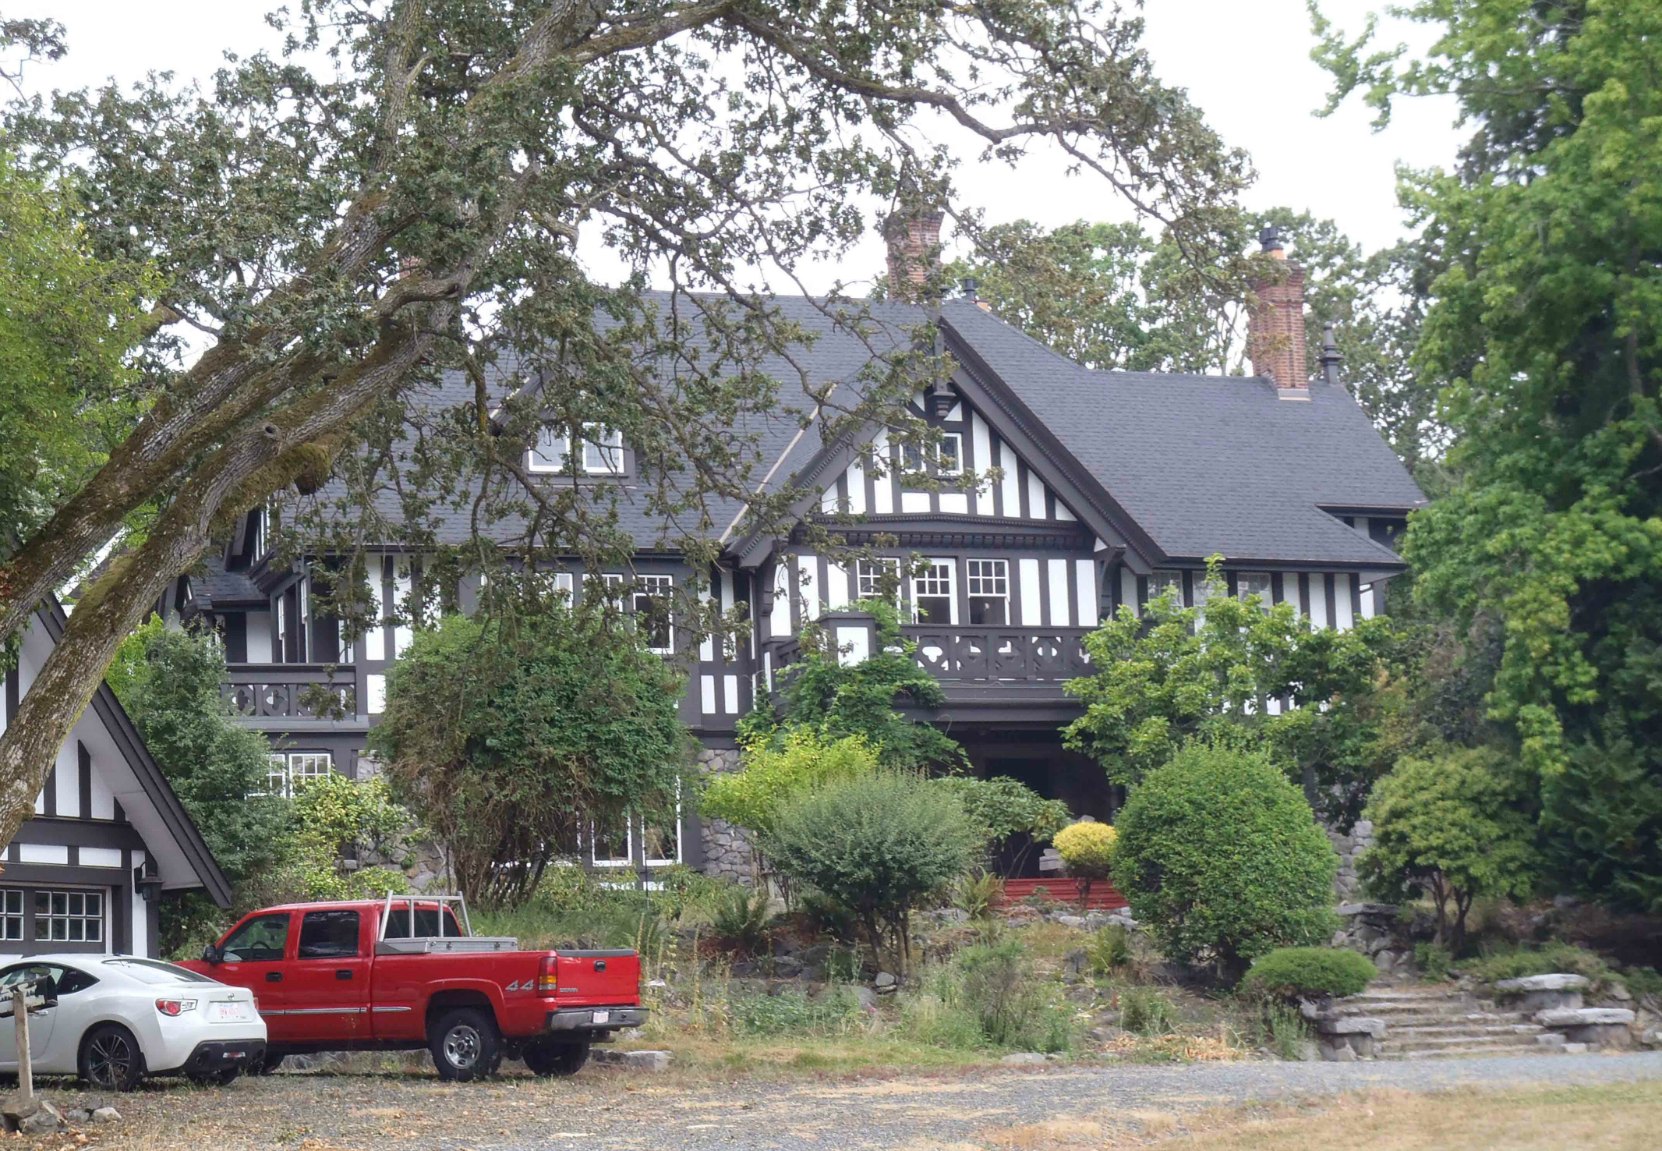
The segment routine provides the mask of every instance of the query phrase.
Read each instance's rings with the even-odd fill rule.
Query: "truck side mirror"
[[[206,945],[202,953],[202,961],[211,965],[216,965],[223,961],[223,955],[219,947],[215,944],[210,943]]]

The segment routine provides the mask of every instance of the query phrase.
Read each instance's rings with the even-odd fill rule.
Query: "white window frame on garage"
[[[38,887],[30,890],[30,896],[35,904],[33,942],[108,945],[109,890],[60,887]],[[63,929],[61,935],[53,925],[61,923]],[[97,911],[88,910],[95,900]],[[47,905],[44,913],[41,906],[43,899]]]
[[[25,926],[25,888],[5,888],[0,890],[0,942],[23,942]]]

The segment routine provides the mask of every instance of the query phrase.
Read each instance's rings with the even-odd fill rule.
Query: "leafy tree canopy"
[[[530,897],[549,862],[594,824],[608,826],[640,814],[672,818],[688,747],[678,708],[684,683],[601,596],[586,596],[573,607],[559,594],[543,595],[527,580],[519,611],[488,616],[448,616],[434,629],[420,632],[389,674],[383,722],[371,733],[371,750],[382,758],[395,796],[407,804],[448,849],[459,887],[470,898],[488,904],[519,904]]]
[[[1408,174],[1401,196],[1440,258],[1415,368],[1444,391],[1446,420],[1458,439],[1447,457],[1455,488],[1412,521],[1405,546],[1426,603],[1453,616],[1458,629],[1498,635],[1500,651],[1488,700],[1491,715],[1515,736],[1527,766],[1540,778],[1543,829],[1556,878],[1572,889],[1629,910],[1662,910],[1662,710],[1655,687],[1662,672],[1662,334],[1662,158],[1652,131],[1662,113],[1662,79],[1655,68],[1662,8],[1655,0],[1442,0],[1405,5],[1404,14],[1440,32],[1428,56],[1373,47],[1367,34],[1351,41],[1318,17],[1322,57],[1338,81],[1335,100],[1358,91],[1386,117],[1401,95],[1451,94],[1473,132],[1454,170]]]
[[[862,735],[850,735],[832,739],[814,728],[796,728],[775,739],[752,739],[745,741],[741,769],[713,777],[705,788],[698,804],[703,814],[721,819],[766,837],[780,809],[794,797],[841,780],[868,774],[878,769],[878,752]]]

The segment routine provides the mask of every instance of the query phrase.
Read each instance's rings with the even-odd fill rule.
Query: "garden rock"
[[[1568,1041],[1567,1046],[1584,1045],[1596,1048],[1628,1048],[1634,1043],[1631,1025],[1637,1016],[1631,1010],[1615,1008],[1546,1009],[1536,1014],[1535,1021],[1541,1025],[1562,1033]]]
[[[69,1129],[63,1115],[50,1103],[42,1099],[22,1100],[14,1096],[6,1102],[0,1113],[6,1130],[26,1135],[42,1135],[59,1133]]]
[[[1345,1035],[1364,1035],[1377,1039],[1385,1037],[1386,1027],[1384,1020],[1378,1018],[1344,1016],[1323,1018],[1317,1021],[1317,1030],[1319,1034],[1336,1036]]]
[[[898,979],[894,974],[885,971],[876,973],[874,984],[878,994],[891,994],[898,988]]]
[[[671,1059],[671,1052],[658,1050],[624,1051],[598,1049],[592,1052],[591,1058],[598,1063],[623,1067],[630,1070],[652,1073],[668,1071]]]
[[[107,1124],[119,1122],[122,1117],[115,1107],[106,1105],[92,1110],[90,1114],[91,1121],[95,1123]]]
[[[1580,1009],[1583,1005],[1582,992],[1590,985],[1587,978],[1577,974],[1557,973],[1502,980],[1494,984],[1495,993],[1509,1000],[1516,1000],[1519,1011],[1530,1012],[1552,1009]]]
[[[1017,1052],[1003,1056],[999,1062],[1003,1065],[1012,1066],[1041,1065],[1047,1063],[1047,1058],[1044,1054],[1035,1052]]]
[[[1085,916],[1070,914],[1059,914],[1054,916],[1054,921],[1061,925],[1078,929],[1086,929],[1089,922]]]

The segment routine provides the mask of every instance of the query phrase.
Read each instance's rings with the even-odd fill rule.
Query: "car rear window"
[[[401,908],[395,906],[386,922],[383,939],[393,939],[433,937],[441,935],[439,918],[440,912],[437,908],[417,909],[415,913],[415,928],[412,933],[409,909],[407,905]],[[463,933],[453,913],[444,908],[442,936],[459,938]]]
[[[123,957],[104,960],[107,965],[118,967],[132,977],[148,984],[158,984],[174,982],[215,983],[213,979],[179,966],[165,962],[133,957]]]

